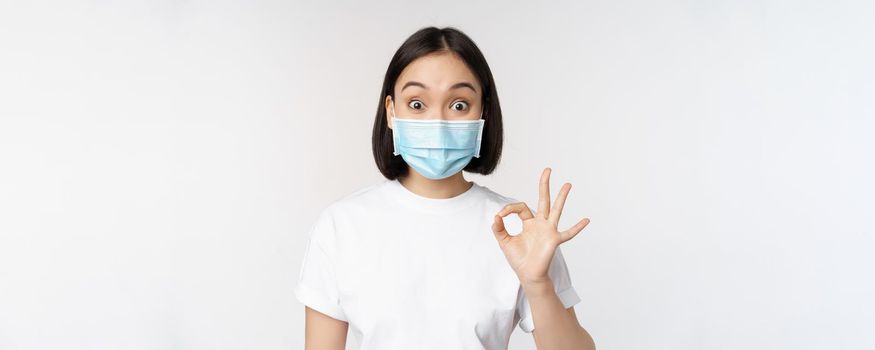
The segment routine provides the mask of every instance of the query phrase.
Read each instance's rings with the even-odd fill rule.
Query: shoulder
[[[499,210],[509,204],[522,202],[526,204],[531,212],[534,214],[537,212],[537,207],[524,202],[516,197],[512,196],[504,195],[492,190],[484,186],[480,186],[486,191],[482,191],[487,194],[487,196],[491,202],[495,203],[495,206],[499,208]]]
[[[384,192],[386,185],[386,181],[380,181],[354,190],[334,199],[318,213],[310,229],[310,236],[322,246],[329,247],[335,244],[338,227],[344,227],[343,223],[349,221],[349,219],[358,213],[366,214],[370,210],[377,208],[379,203],[387,203]]]
[[[519,202],[521,201],[514,197],[508,196],[500,193],[486,186],[477,184],[480,188],[482,193],[487,201],[495,204],[499,206],[504,206],[511,203]]]
[[[370,208],[377,208],[381,204],[385,204],[387,196],[389,181],[385,179],[351,191],[333,200],[320,212],[318,220],[331,220],[338,217]]]

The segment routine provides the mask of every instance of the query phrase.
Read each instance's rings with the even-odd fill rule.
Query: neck
[[[406,175],[398,178],[399,182],[410,191],[416,194],[427,198],[440,199],[445,199],[457,196],[465,192],[473,186],[473,183],[466,180],[461,171],[447,178],[434,180],[425,177],[418,173],[410,167]]]

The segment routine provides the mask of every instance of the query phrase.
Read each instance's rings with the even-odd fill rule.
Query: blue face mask
[[[392,115],[394,155],[401,155],[405,162],[422,175],[430,179],[442,179],[450,176],[460,171],[470,162],[473,157],[479,157],[482,132],[485,120],[481,118],[477,120],[442,120],[400,119],[395,116],[393,100],[392,109]]]

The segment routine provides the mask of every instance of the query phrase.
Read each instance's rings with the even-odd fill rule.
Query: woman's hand
[[[591,221],[585,217],[572,227],[560,233],[557,228],[559,220],[566,198],[571,187],[571,183],[565,183],[561,189],[551,210],[550,207],[549,177],[551,172],[551,168],[545,168],[540,178],[540,193],[537,214],[535,216],[524,202],[513,203],[505,206],[495,217],[492,229],[499,244],[511,266],[523,284],[535,284],[549,281],[548,270],[554,254],[557,247],[575,236]],[[512,213],[516,213],[522,221],[523,225],[521,234],[510,235],[506,229],[502,218]]]

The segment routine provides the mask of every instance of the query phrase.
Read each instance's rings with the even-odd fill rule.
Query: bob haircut
[[[473,41],[461,31],[452,27],[437,28],[427,27],[419,30],[410,36],[398,49],[391,60],[387,69],[373,126],[372,141],[372,149],[375,161],[381,173],[390,181],[408,174],[408,166],[400,155],[393,155],[393,142],[392,131],[387,124],[387,112],[385,106],[386,97],[391,96],[395,101],[394,88],[397,80],[404,68],[418,58],[437,52],[451,52],[460,57],[479,80],[482,90],[482,117],[485,121],[481,138],[480,157],[474,158],[464,167],[464,171],[486,175],[492,173],[499,163],[503,141],[502,115],[492,73],[482,53]]]

